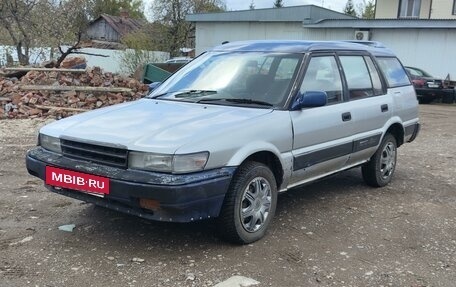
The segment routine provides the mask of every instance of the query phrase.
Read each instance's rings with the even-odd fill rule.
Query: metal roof
[[[127,17],[123,17],[110,15],[106,14],[101,14],[98,18],[91,22],[91,24],[103,19],[119,34],[122,36],[126,35],[126,34],[140,30],[145,24],[145,22],[143,21]]]
[[[373,29],[377,28],[398,29],[421,29],[425,28],[430,29],[447,29],[456,28],[456,19],[321,19],[312,23],[305,23],[302,25],[306,28],[350,28],[361,29],[366,28]]]
[[[382,44],[378,42],[368,41],[357,42],[355,41],[314,41],[284,40],[257,40],[253,41],[244,41],[232,42],[212,48],[212,51],[249,52],[267,52],[290,53],[304,53],[312,51],[343,50],[347,50],[368,51],[375,55],[382,56],[393,56],[394,54]]]
[[[354,19],[354,17],[328,9],[314,5],[303,5],[301,6],[294,6],[278,8],[255,9],[249,10],[232,11],[213,13],[192,14],[186,15],[186,21],[193,22],[298,22],[309,21],[314,22],[323,19]]]

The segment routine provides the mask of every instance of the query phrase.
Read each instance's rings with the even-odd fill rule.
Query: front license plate
[[[64,169],[46,166],[46,178],[45,183],[52,186],[71,189],[81,191],[98,194],[109,194],[110,189],[109,188],[110,183],[109,178],[102,177],[84,173],[72,171]]]
[[[428,84],[428,87],[433,88],[438,88],[439,87],[438,84]]]

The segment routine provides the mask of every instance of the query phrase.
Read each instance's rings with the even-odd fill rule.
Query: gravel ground
[[[251,245],[237,246],[224,243],[214,235],[214,222],[210,221],[188,224],[176,224],[151,222],[100,208],[48,192],[39,180],[27,174],[24,162],[25,151],[35,144],[37,130],[44,122],[37,120],[0,120],[0,286],[212,286],[234,275],[242,275],[259,281],[261,286],[455,286],[456,270],[456,106],[422,105],[421,110],[422,132],[416,141],[400,148],[396,173],[392,183],[385,188],[377,189],[367,187],[362,181],[359,169],[350,170],[321,181],[280,195],[277,213],[268,235],[262,240]],[[76,224],[73,232],[60,231],[58,227],[67,224]]]

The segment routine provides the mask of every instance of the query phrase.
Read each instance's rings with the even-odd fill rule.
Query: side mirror
[[[150,92],[157,88],[160,84],[161,85],[162,82],[154,82],[148,85],[149,91]]]
[[[317,107],[324,106],[327,104],[327,96],[326,92],[322,91],[308,91],[303,94],[299,93],[298,96],[292,106],[291,110],[299,110],[303,108]]]

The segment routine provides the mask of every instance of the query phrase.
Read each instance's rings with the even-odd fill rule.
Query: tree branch
[[[67,49],[64,53],[59,44],[59,50],[62,54],[57,61],[56,65],[55,65],[56,67],[60,67],[61,64],[68,55],[74,52],[74,50],[77,50],[80,42],[81,40],[82,34],[83,33],[79,32],[77,41],[74,45]]]
[[[74,51],[70,54],[77,54],[88,55],[93,56],[106,57],[110,57],[107,55],[92,53],[78,51]]]

